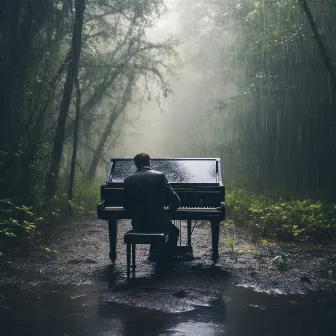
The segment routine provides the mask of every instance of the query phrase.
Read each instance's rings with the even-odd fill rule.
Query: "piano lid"
[[[169,183],[192,183],[199,184],[197,183],[216,184],[221,182],[219,162],[220,160],[215,158],[211,159],[206,158],[202,159],[191,159],[187,158],[171,159],[161,159],[151,158],[151,168],[163,172],[166,176]],[[118,183],[123,182],[125,178],[136,171],[136,168],[132,159],[111,159],[112,163],[110,169],[106,182],[109,183]]]

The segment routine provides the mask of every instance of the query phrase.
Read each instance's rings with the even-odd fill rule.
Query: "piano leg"
[[[118,223],[116,219],[112,219],[108,221],[109,230],[109,234],[110,250],[109,257],[112,262],[115,262],[116,258],[116,247],[118,228]]]
[[[191,220],[187,220],[187,244],[190,248],[191,246]]]
[[[191,241],[192,232],[191,231],[192,226],[192,222],[191,220],[187,220],[187,246],[185,251],[186,251],[184,255],[185,260],[189,260],[189,261],[194,259],[193,251]]]
[[[212,260],[215,264],[218,261],[219,257],[218,249],[219,245],[219,233],[220,221],[218,220],[212,220],[211,223],[212,241]]]

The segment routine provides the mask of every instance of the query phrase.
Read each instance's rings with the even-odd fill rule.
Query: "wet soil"
[[[0,262],[0,335],[201,335],[333,335],[336,331],[335,321],[336,313],[336,287],[335,268],[336,249],[332,246],[278,244],[267,242],[257,243],[252,240],[247,231],[238,229],[228,222],[221,228],[220,262],[214,267],[211,262],[211,234],[207,223],[197,223],[194,229],[192,242],[196,260],[177,262],[171,272],[165,275],[156,274],[155,265],[147,260],[149,246],[138,245],[136,278],[126,280],[126,260],[123,234],[131,227],[128,221],[120,221],[117,247],[118,257],[114,265],[108,260],[108,232],[106,222],[90,217],[73,219],[57,227],[52,234],[48,248],[58,251],[50,255],[35,250],[27,256],[8,255]],[[181,245],[185,244],[185,229],[183,225]]]

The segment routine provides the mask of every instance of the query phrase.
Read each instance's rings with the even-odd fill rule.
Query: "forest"
[[[1,0],[0,21],[0,241],[31,240],[62,218],[84,214],[94,214],[99,197],[99,185],[104,181],[106,166],[113,155],[124,125],[137,124],[137,106],[153,100],[159,105],[174,93],[171,83],[180,70],[180,41],[172,35],[159,42],[148,39],[148,33],[166,10],[166,0]],[[185,156],[213,156],[222,158],[229,216],[239,224],[251,226],[264,236],[275,235],[282,239],[298,239],[308,237],[325,241],[336,237],[335,183],[336,173],[336,45],[336,2],[331,0],[310,1],[302,0],[203,0],[217,10],[210,12],[205,8],[189,24],[196,50],[193,72],[201,74],[201,93],[208,97],[202,101],[202,110],[180,149],[171,138],[170,156],[179,156],[183,146]],[[195,107],[185,105],[177,119],[173,112],[170,127],[174,127],[174,120],[181,120],[180,128],[190,122],[190,115],[196,113]],[[186,16],[203,1],[186,1]],[[205,18],[209,27],[206,31],[196,30]]]

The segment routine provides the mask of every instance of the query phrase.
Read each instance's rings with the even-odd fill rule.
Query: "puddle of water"
[[[277,288],[264,288],[248,283],[249,284],[240,283],[242,284],[238,284],[235,286],[246,288],[250,288],[257,292],[261,293],[265,293],[269,295],[287,295],[292,293],[286,293],[282,290]],[[304,293],[300,293],[298,294],[302,294]]]
[[[197,322],[191,321],[189,322],[184,322],[179,324],[175,327],[171,329],[167,330],[167,335],[182,336],[207,335],[210,336],[224,335],[225,333],[225,326],[223,325],[212,323],[211,322],[207,323]],[[161,334],[164,335],[166,334]]]
[[[0,336],[19,335],[49,336],[92,335],[140,335],[194,335],[201,336],[206,335],[267,336],[334,335],[336,331],[335,325],[336,311],[336,293],[328,292],[316,292],[308,295],[274,296],[241,287],[229,286],[217,294],[204,294],[211,289],[206,287],[203,292],[191,288],[176,293],[176,288],[145,288],[117,290],[113,288],[108,288],[108,284],[67,286],[57,285],[36,285],[25,289],[14,287],[0,287],[1,299]],[[115,296],[119,299],[114,301],[110,298]],[[193,307],[191,309],[180,309],[184,307]]]

